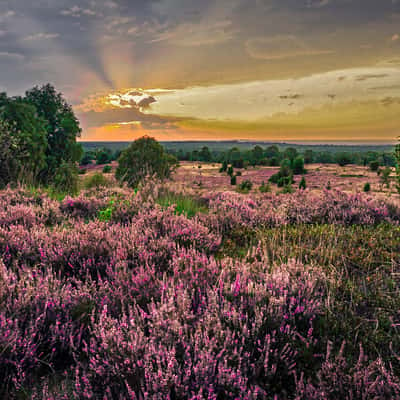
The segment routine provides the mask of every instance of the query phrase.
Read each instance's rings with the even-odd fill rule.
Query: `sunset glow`
[[[83,129],[82,140],[131,140],[147,133],[161,140],[212,139],[309,140],[367,140],[392,142],[399,135],[400,119],[400,2],[389,0],[303,0],[299,1],[287,0],[221,0],[200,2],[177,0],[160,0],[152,2],[104,1],[79,0],[73,5],[63,0],[49,5],[43,1],[28,7],[25,2],[5,0],[0,6],[0,60],[2,71],[0,89],[18,95],[25,88],[43,81],[52,81],[73,104]]]

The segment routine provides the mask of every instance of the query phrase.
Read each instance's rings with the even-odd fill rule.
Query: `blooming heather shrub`
[[[337,260],[335,268],[343,268],[343,247],[326,249],[300,241],[303,224],[332,223],[337,231],[351,224],[365,225],[354,230],[354,234],[363,235],[371,248],[367,251],[356,244],[361,242],[354,238],[352,255],[345,261],[354,264],[364,257],[370,263],[365,273],[372,274],[370,265],[389,263],[396,272],[395,241],[374,240],[374,234],[383,235],[384,229],[367,227],[382,222],[398,224],[399,208],[361,195],[352,196],[336,192],[317,195],[304,191],[286,195],[260,194],[245,196],[235,193],[216,193],[205,197],[211,211],[190,218],[176,214],[173,207],[162,209],[155,201],[161,187],[148,185],[138,192],[122,188],[95,189],[57,203],[41,193],[32,194],[21,189],[0,191],[0,398],[65,399],[283,399],[370,399],[399,398],[398,366],[384,351],[381,359],[370,352],[355,362],[344,351],[330,350],[322,357],[327,341],[334,341],[327,316],[338,301],[333,291],[349,271],[328,269],[329,260]],[[250,249],[242,259],[223,257],[219,251],[225,239],[235,230],[241,234],[268,227],[290,237],[294,253],[261,245]],[[384,309],[395,331],[398,319],[396,303],[380,303],[384,297],[375,297],[378,306]],[[98,215],[112,203],[111,219],[101,222]],[[376,247],[386,247],[376,253],[378,260],[370,258]],[[395,283],[384,282],[395,294]],[[369,308],[371,320],[380,318]],[[304,263],[289,258],[292,254]],[[346,301],[347,291],[339,298]],[[278,238],[271,246],[284,241]],[[379,330],[384,321],[379,319]]]
[[[99,211],[107,207],[106,199],[99,199],[95,197],[86,197],[82,195],[76,198],[67,197],[61,202],[60,207],[61,211],[66,215],[76,218],[82,218],[87,219],[96,217],[98,215]]]
[[[306,383],[301,375],[297,383],[295,400],[331,400],[342,399],[346,400],[361,399],[400,399],[400,379],[393,371],[390,365],[386,366],[382,359],[378,359],[370,363],[361,346],[358,360],[354,365],[350,365],[345,357],[343,344],[338,354],[334,357],[331,353],[331,343],[328,343],[327,354],[320,370],[317,375],[317,382],[313,384],[310,382]]]

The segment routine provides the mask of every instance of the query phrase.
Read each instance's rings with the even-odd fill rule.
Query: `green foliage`
[[[293,190],[291,182],[284,184],[282,191],[281,189],[281,193],[283,194],[288,194],[293,193]]]
[[[259,189],[260,192],[263,193],[267,193],[271,192],[271,187],[269,183],[266,183],[263,181]]]
[[[370,170],[374,172],[377,172],[380,166],[380,165],[379,161],[375,160],[374,160],[370,162],[369,165]]]
[[[225,172],[227,171],[228,167],[228,165],[227,161],[224,160],[220,169],[220,173]]]
[[[293,182],[293,173],[291,169],[291,163],[289,159],[286,159],[282,160],[281,165],[279,172],[271,176],[270,180],[269,181],[278,185],[278,187],[282,187],[288,184]]]
[[[116,171],[116,178],[121,182],[126,182],[131,187],[137,187],[147,176],[154,176],[161,180],[169,178],[174,168],[177,164],[177,159],[165,152],[163,147],[153,138],[145,136],[133,142],[127,149],[123,151],[118,161],[119,164]]]
[[[230,182],[231,185],[234,186],[237,184],[237,176],[235,175],[231,175]]]
[[[112,154],[110,150],[108,149],[103,149],[99,151],[98,151],[96,155],[96,163],[97,165],[101,165],[106,164],[112,161]]]
[[[252,182],[249,180],[244,180],[239,186],[240,190],[244,192],[247,192],[251,190],[253,186]]]
[[[0,188],[2,188],[10,183],[16,182],[18,176],[18,172],[21,166],[19,164],[18,157],[15,156],[18,151],[18,141],[14,133],[13,128],[9,126],[9,124],[1,120],[0,121]]]
[[[78,175],[85,175],[87,173],[87,169],[83,168],[80,168],[78,173],[80,174]]]
[[[179,215],[184,215],[189,218],[193,218],[197,214],[202,213],[206,213],[208,210],[206,206],[197,198],[192,196],[171,192],[167,190],[161,192],[155,202],[161,206],[161,207],[166,208],[173,206],[175,207],[175,213]]]
[[[303,157],[299,156],[298,156],[294,159],[293,164],[293,168],[292,166],[293,174],[296,175],[300,175],[305,173],[304,165],[304,161]]]
[[[93,153],[89,152],[85,152],[82,157],[80,163],[80,165],[85,166],[91,164],[93,160],[95,157]]]
[[[232,177],[234,173],[234,171],[233,166],[229,166],[227,170],[227,174]]]
[[[368,183],[365,183],[363,190],[363,191],[367,193],[370,192],[371,188],[371,187],[370,183],[366,182]]]
[[[382,185],[386,185],[387,188],[391,187],[390,186],[390,176],[392,171],[390,167],[388,167],[386,168],[381,170],[380,173],[380,180]]]
[[[105,165],[103,168],[102,172],[105,173],[110,173],[112,172],[112,168],[111,165]]]
[[[83,184],[84,184],[85,189],[91,189],[96,188],[105,187],[109,185],[109,182],[105,176],[101,173],[94,173],[93,175],[89,176],[85,179]]]
[[[109,205],[106,209],[100,211],[99,214],[99,220],[103,222],[108,222],[111,220],[115,207],[115,202],[114,200],[110,200]]]
[[[0,98],[0,119],[8,123],[9,127],[9,134],[13,136],[13,141],[15,145],[13,168],[14,170],[12,179],[15,183],[16,180],[24,182],[22,183],[34,184],[38,183],[38,177],[39,173],[46,165],[45,153],[47,144],[45,125],[45,121],[37,115],[35,107],[26,103],[20,98],[8,98],[4,93]]]
[[[79,188],[78,167],[75,164],[63,162],[57,169],[55,173],[54,177],[52,181],[52,185],[56,191],[63,193],[70,194],[75,194],[78,192]]]
[[[305,190],[307,186],[306,185],[306,181],[304,175],[301,180],[299,185],[299,189]]]
[[[52,85],[48,84],[41,87],[36,87],[26,92],[25,101],[35,107],[39,118],[46,120],[46,136],[47,140],[46,157],[46,168],[41,171],[41,178],[42,182],[51,184],[53,179],[58,174],[61,165],[71,165],[80,161],[82,156],[82,146],[75,140],[80,136],[81,130],[77,119],[71,107],[63,97],[61,93],[58,93]],[[74,169],[67,168],[70,172]],[[56,180],[60,180],[59,176]]]
[[[335,159],[339,166],[345,166],[351,163],[352,159],[350,154],[345,152],[340,152],[342,153],[337,153]]]

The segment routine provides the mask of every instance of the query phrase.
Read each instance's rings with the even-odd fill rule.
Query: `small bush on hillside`
[[[84,184],[85,189],[90,189],[104,187],[108,186],[108,181],[106,177],[101,173],[96,173],[90,176],[89,176],[85,179]]]
[[[260,192],[263,193],[267,193],[271,192],[271,187],[269,183],[267,183],[267,184],[263,181],[259,189]]]
[[[112,167],[109,165],[107,165],[103,167],[103,173],[111,173],[112,171]]]
[[[370,170],[374,172],[377,172],[380,166],[379,161],[375,160],[369,163]]]
[[[53,180],[52,185],[58,192],[72,194],[76,194],[79,189],[79,184],[78,169],[76,165],[68,163],[62,163],[57,170]]]
[[[239,187],[241,191],[242,191],[246,192],[251,190],[253,186],[252,182],[250,180],[246,180],[242,182]]]
[[[232,175],[230,181],[231,185],[234,186],[237,184],[237,179],[236,175]]]
[[[368,192],[370,192],[371,188],[371,187],[370,183],[365,183],[363,190],[363,191],[367,193]]]
[[[304,177],[304,175],[301,180],[299,185],[299,189],[305,190],[306,188],[306,181]]]

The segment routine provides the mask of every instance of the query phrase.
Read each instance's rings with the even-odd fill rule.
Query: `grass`
[[[186,195],[166,191],[161,193],[156,200],[157,205],[158,203],[162,208],[167,208],[171,206],[175,206],[175,210],[176,214],[180,215],[184,215],[189,218],[193,218],[196,214],[201,213],[206,213],[209,209],[199,200],[192,196]]]

